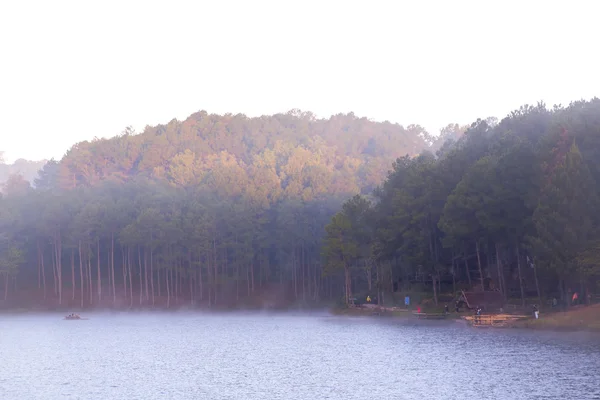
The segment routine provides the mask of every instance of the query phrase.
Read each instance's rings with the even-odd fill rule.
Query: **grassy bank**
[[[600,332],[600,304],[596,304],[589,306],[579,306],[573,307],[569,310],[564,312],[546,313],[541,312],[538,320],[532,319],[517,322],[514,326],[522,328],[539,329],[562,331],[589,331]]]

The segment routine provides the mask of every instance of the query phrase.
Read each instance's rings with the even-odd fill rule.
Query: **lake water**
[[[381,318],[351,318],[326,315],[210,314],[191,313],[105,314],[90,314],[88,321],[65,321],[57,314],[11,316],[0,314],[0,400],[59,399],[109,400],[224,399],[240,400],[317,399],[363,400],[428,399],[600,399],[600,340],[588,334],[564,334],[509,330],[476,330],[455,322],[404,321]]]

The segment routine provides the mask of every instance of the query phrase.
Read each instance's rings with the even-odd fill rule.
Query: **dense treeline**
[[[370,293],[386,303],[393,291],[428,291],[437,303],[440,292],[449,293],[461,288],[501,291],[507,298],[556,296],[569,301],[571,292],[579,291],[581,298],[597,289],[599,274],[596,251],[600,246],[599,222],[596,213],[600,174],[600,99],[547,110],[544,105],[521,108],[502,120],[478,120],[469,127],[449,125],[435,141],[421,127],[372,122],[349,114],[322,120],[298,111],[258,119],[235,115],[218,116],[200,112],[181,122],[147,128],[139,135],[128,129],[116,138],[78,143],[59,161],[48,161],[33,186],[16,174],[5,183],[0,204],[0,275],[4,286],[1,301],[4,306],[158,307],[193,306],[211,307],[268,306],[346,299]]]
[[[355,193],[369,194],[383,179],[394,158],[406,155],[415,156],[424,149],[439,146],[421,127],[373,122],[350,114],[334,116],[326,120],[294,110],[286,114],[257,118],[234,115],[217,116],[199,112],[182,121],[145,129],[140,135],[128,129],[116,138],[77,143],[60,161],[48,161],[32,188],[20,175],[13,175],[4,186],[0,209],[0,274],[4,282],[4,305],[119,306],[172,306],[185,304],[216,307],[236,304],[259,305],[282,305],[297,301],[313,302],[342,295],[336,276],[324,276],[320,251],[325,225],[344,200]],[[460,136],[464,128],[451,124],[444,130],[444,137]]]
[[[500,291],[507,298],[524,299],[529,296],[538,301],[545,297],[561,298],[565,304],[571,303],[572,293],[578,293],[580,301],[598,289],[600,274],[600,223],[598,215],[598,198],[600,187],[600,99],[547,110],[543,103],[535,107],[522,107],[498,123],[480,120],[474,123],[459,140],[446,142],[435,154],[426,151],[417,157],[403,157],[397,160],[387,178],[374,193],[373,202],[358,195],[347,201],[327,226],[323,251],[326,269],[344,276],[346,300],[358,292],[380,293],[391,285],[405,289],[417,282],[427,286],[437,304],[440,288],[449,292],[449,287]]]

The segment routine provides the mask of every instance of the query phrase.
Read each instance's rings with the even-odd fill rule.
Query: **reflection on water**
[[[63,321],[61,315],[0,316],[0,399],[77,399],[94,400],[208,399],[263,400],[292,399],[361,399],[600,399],[600,340],[588,334],[565,334],[507,330],[474,330],[455,322],[412,322],[373,318],[347,318],[324,315],[204,314],[124,314],[91,314],[88,321]]]

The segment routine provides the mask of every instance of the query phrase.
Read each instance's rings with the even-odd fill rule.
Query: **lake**
[[[0,315],[0,400],[59,399],[111,400],[220,399],[244,400],[313,399],[367,400],[418,399],[600,399],[600,339],[588,333],[569,334],[512,330],[476,330],[457,322],[398,320],[383,318],[354,318],[315,314],[283,314],[239,313],[217,314],[156,312],[152,313],[89,313],[87,321],[66,321],[58,314]]]

